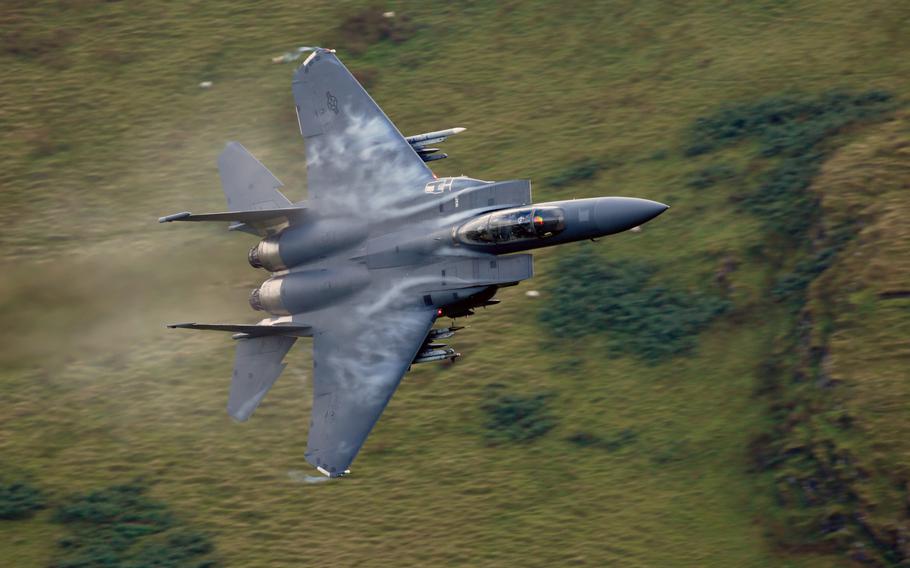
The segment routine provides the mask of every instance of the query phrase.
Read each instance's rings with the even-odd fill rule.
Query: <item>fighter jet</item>
[[[252,234],[262,239],[249,251],[248,263],[271,274],[248,298],[252,309],[269,314],[255,324],[177,323],[167,327],[231,332],[237,345],[227,410],[236,421],[247,421],[286,366],[283,359],[300,337],[312,337],[313,359],[312,381],[313,399],[305,459],[326,477],[344,476],[407,371],[416,363],[453,359],[461,354],[441,342],[462,328],[453,324],[433,329],[437,319],[470,317],[476,308],[496,304],[496,290],[533,277],[533,262],[529,250],[606,236],[642,225],[668,208],[659,202],[627,197],[607,197],[532,203],[529,180],[492,182],[468,177],[436,177],[426,163],[447,157],[432,146],[465,129],[457,128],[404,137],[331,50],[317,47],[294,73],[292,91],[306,158],[308,200],[292,204],[280,190],[282,183],[241,145],[231,141],[217,160],[228,211],[203,214],[179,213],[159,218],[159,222],[228,222],[228,229]]]

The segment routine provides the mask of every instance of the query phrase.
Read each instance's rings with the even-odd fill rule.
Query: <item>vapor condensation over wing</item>
[[[305,139],[307,162],[307,180],[309,199],[319,200],[319,206],[329,210],[368,214],[382,211],[412,198],[414,190],[433,178],[432,173],[384,113],[335,56],[325,49],[313,53],[296,72],[293,88],[301,132]]]
[[[306,456],[309,462],[333,474],[344,471],[349,465],[387,404],[435,320],[435,311],[413,307],[403,309],[394,299],[402,297],[398,290],[404,290],[410,286],[400,286],[385,300],[387,307],[365,317],[355,309],[349,317],[339,318],[335,310],[330,325],[316,325],[322,330],[314,336],[313,411]],[[371,298],[359,298],[358,303],[370,303]]]

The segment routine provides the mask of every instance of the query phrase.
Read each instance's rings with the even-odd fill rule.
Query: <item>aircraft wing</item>
[[[330,477],[343,476],[386,406],[424,341],[436,318],[435,310],[385,308],[367,318],[350,318],[336,313],[315,328],[313,350],[313,404],[306,456],[308,462]]]
[[[301,133],[305,139],[308,197],[320,201],[320,207],[332,207],[346,211],[355,210],[377,211],[413,196],[413,192],[433,179],[433,174],[395,126],[331,50],[320,49],[313,52],[295,73],[292,88]]]

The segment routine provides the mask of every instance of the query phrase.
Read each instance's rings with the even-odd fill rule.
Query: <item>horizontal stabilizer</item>
[[[211,324],[190,322],[192,323],[182,323],[168,324],[167,327],[173,329],[179,328],[182,329],[205,330],[231,332],[239,334],[243,334],[247,337],[281,336],[300,337],[307,337],[312,336],[312,327],[304,325],[292,324],[276,324],[272,325],[252,324]]]
[[[176,221],[199,222],[208,221],[240,223],[255,227],[262,226],[270,226],[286,224],[293,224],[299,220],[306,211],[306,207],[295,206],[286,208],[222,212],[198,214],[187,212],[177,213],[158,218],[159,223],[164,223]]]
[[[239,421],[246,421],[252,414],[266,394],[283,371],[286,365],[282,360],[296,341],[296,337],[270,336],[268,337],[256,337],[239,340],[236,347],[236,355],[227,410],[230,416]]]
[[[283,184],[240,144],[235,142],[230,142],[218,158],[218,168],[229,211],[203,214],[193,214],[187,211],[164,216],[158,219],[159,223],[178,221],[222,221],[233,222],[228,230],[237,230],[265,236],[279,232],[286,227],[299,221],[306,208],[300,205],[293,205],[278,189]]]

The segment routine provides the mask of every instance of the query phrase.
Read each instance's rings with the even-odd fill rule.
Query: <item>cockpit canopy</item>
[[[565,212],[559,207],[538,207],[534,208],[511,209],[492,213],[472,220],[461,226],[456,233],[457,239],[466,244],[495,244],[545,238],[558,234],[565,229]]]

